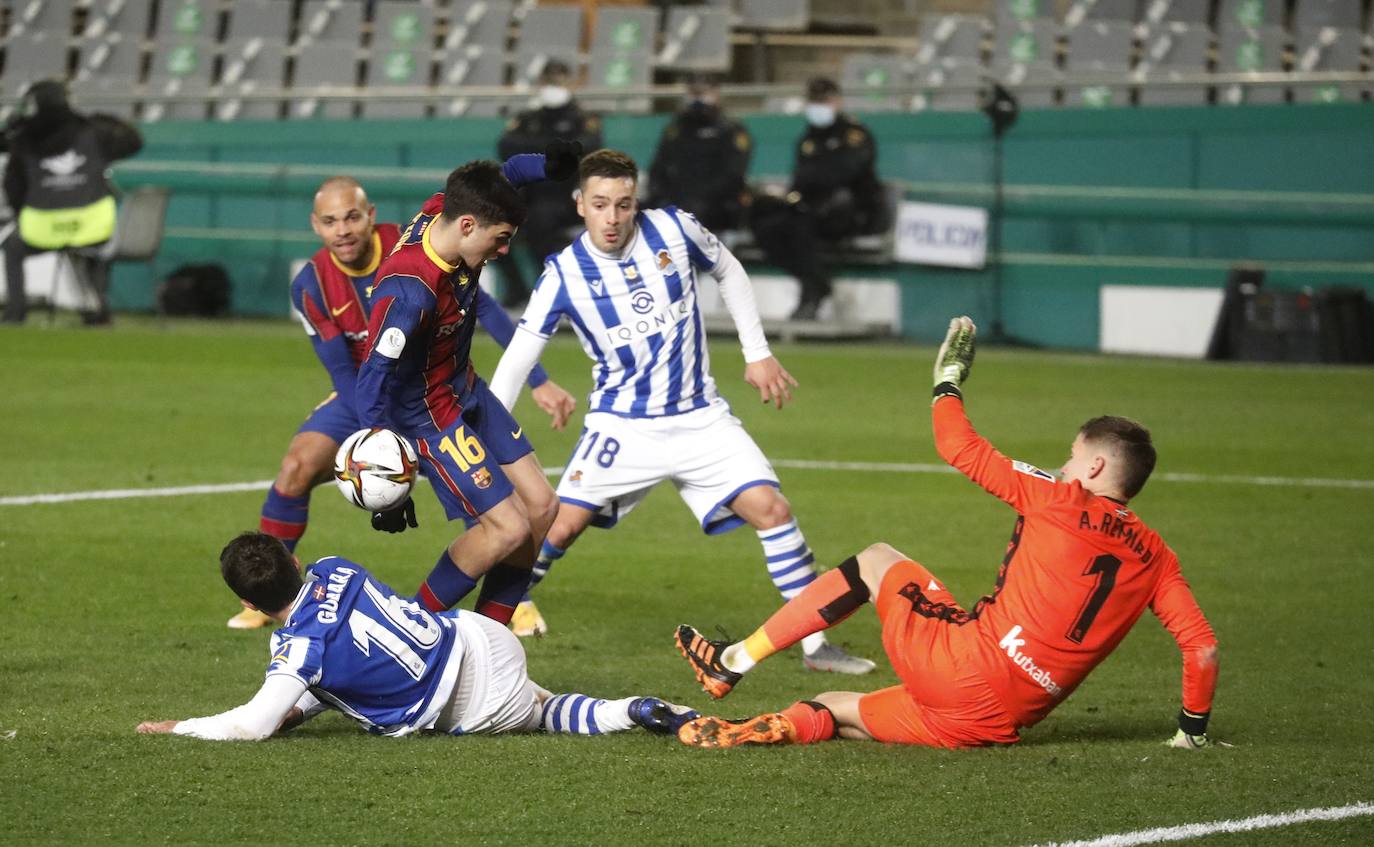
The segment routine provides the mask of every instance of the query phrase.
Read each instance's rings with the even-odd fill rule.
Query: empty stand
[[[663,31],[663,45],[656,62],[666,68],[682,70],[724,71],[730,68],[729,13],[722,9],[702,6],[674,7],[669,10]]]
[[[145,105],[143,116],[145,120],[152,121],[167,119],[204,119],[207,115],[207,102],[213,78],[216,46],[213,40],[202,38],[160,40],[156,42],[145,91],[153,97]],[[171,98],[195,96],[190,102]]]
[[[1175,80],[1207,73],[1212,33],[1206,26],[1181,22],[1169,22],[1150,29],[1143,40],[1140,60],[1133,75],[1142,85],[1138,92],[1139,105],[1205,105],[1209,99],[1210,88],[1205,85],[1189,85],[1149,86],[1149,82]]]
[[[1217,70],[1221,72],[1277,72],[1283,70],[1283,52],[1288,40],[1288,32],[1279,26],[1264,25],[1256,28],[1234,26],[1221,30],[1218,37],[1217,58]],[[1249,87],[1234,84],[1218,89],[1218,102],[1227,104],[1250,103],[1273,103],[1284,102],[1285,96],[1283,88],[1275,86]]]
[[[467,87],[497,87],[505,84],[507,65],[503,50],[496,48],[484,48],[474,45],[442,51],[439,57],[439,89],[452,96],[442,102],[435,112],[442,116],[494,116],[502,113],[502,103],[496,99],[467,97],[462,90]]]
[[[12,40],[40,33],[64,38],[72,32],[74,23],[73,9],[74,5],[73,0],[19,0],[10,4],[10,14],[9,25],[6,35],[7,39]]]
[[[1114,74],[1125,77],[1130,69],[1136,25],[1125,20],[1093,20],[1082,23],[1068,32],[1068,49],[1065,65],[1066,72],[1084,74]],[[1064,94],[1065,105],[1097,107],[1129,105],[1130,89],[1126,86],[1089,82],[1066,86]]]

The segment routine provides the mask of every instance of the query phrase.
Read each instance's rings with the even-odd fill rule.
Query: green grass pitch
[[[1079,422],[1104,411],[1136,416],[1154,429],[1162,474],[1202,474],[1203,480],[1156,478],[1134,505],[1174,548],[1221,641],[1222,668],[1212,734],[1236,746],[1190,754],[1163,748],[1179,704],[1180,663],[1174,643],[1150,616],[1056,713],[1010,748],[952,752],[857,743],[709,752],[653,736],[373,739],[336,714],[263,744],[222,744],[134,734],[137,721],[206,715],[244,702],[259,686],[268,634],[225,629],[237,603],[217,577],[216,552],[234,532],[256,526],[260,492],[0,506],[0,844],[168,843],[767,844],[1028,844],[1373,800],[1370,529],[1374,502],[1374,370],[1186,363],[991,348],[981,351],[966,395],[973,423],[1007,454],[1056,469]],[[270,479],[293,430],[327,388],[300,330],[284,322],[204,323],[124,319],[111,333],[36,326],[0,331],[0,499],[44,493],[228,483]],[[885,540],[925,563],[966,603],[990,589],[1014,514],[956,474],[792,468],[784,460],[936,464],[927,409],[932,348],[897,345],[778,346],[776,353],[801,382],[794,404],[781,413],[762,406],[744,383],[737,345],[722,340],[711,347],[720,386],[778,470],[818,560],[832,565],[873,541]],[[609,696],[651,693],[704,708],[710,705],[671,646],[672,627],[682,621],[743,636],[778,603],[751,531],[707,539],[670,489],[663,488],[613,532],[590,531],[537,594],[552,633],[527,645],[531,676],[547,688]],[[329,487],[316,491],[302,558],[338,553],[361,561],[403,592],[413,589],[454,534],[427,490],[418,491],[420,529],[385,537]],[[791,652],[759,668],[719,709],[728,716],[757,712],[829,689],[892,685],[886,663],[865,679],[810,674]],[[1208,845],[1372,843],[1374,818],[1360,818],[1209,838]],[[562,465],[577,431],[553,433],[526,398],[518,411],[546,466]],[[558,339],[545,356],[554,378],[582,397],[590,369],[573,341]],[[865,610],[832,634],[860,654],[882,659],[875,616]],[[1258,484],[1247,477],[1366,480],[1365,486]],[[483,341],[478,369],[490,373],[497,350]]]

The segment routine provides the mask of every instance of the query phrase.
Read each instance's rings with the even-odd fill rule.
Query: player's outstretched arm
[[[139,734],[177,734],[208,740],[263,740],[271,736],[282,726],[307,690],[305,683],[295,677],[282,674],[270,674],[253,699],[245,704],[218,715],[184,720],[144,721],[135,728]]]
[[[772,402],[779,410],[792,399],[791,389],[799,383],[773,356],[746,364],[744,377],[746,382],[758,390],[762,403]]]
[[[949,393],[960,397],[962,384],[968,379],[974,359],[975,350],[976,328],[969,316],[961,316],[951,320],[946,336],[937,354],[934,366],[934,378],[933,401]]]

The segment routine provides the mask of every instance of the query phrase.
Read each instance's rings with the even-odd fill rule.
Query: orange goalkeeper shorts
[[[1018,742],[1016,727],[976,666],[975,634],[968,613],[957,604],[952,595],[922,566],[910,560],[896,563],[885,573],[875,605],[881,622],[884,649],[903,684],[864,695],[859,702],[860,715],[869,734],[879,741],[950,748]]]

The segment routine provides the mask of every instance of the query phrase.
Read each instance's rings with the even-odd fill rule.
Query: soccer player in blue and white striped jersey
[[[624,153],[601,149],[581,159],[577,208],[587,228],[569,247],[550,257],[515,334],[490,383],[492,391],[508,410],[561,319],[568,319],[594,367],[584,431],[558,484],[559,509],[536,563],[534,585],[589,525],[611,528],[660,482],[670,479],[707,534],[719,534],[748,522],[759,535],[770,577],[786,600],[816,579],[812,555],[770,464],[719,393],[710,372],[706,338],[697,292],[700,271],[713,278],[734,321],[746,361],[745,380],[781,410],[797,382],[770,353],[747,274],[736,258],[690,214],[675,208],[640,210],[637,203],[637,164]],[[861,675],[875,666],[817,637],[803,643],[807,667]],[[527,596],[512,621],[517,634],[540,634],[547,627]]]
[[[136,730],[145,734],[173,733],[207,740],[263,740],[332,707],[374,734],[395,737],[428,730],[456,735],[537,732],[599,735],[641,727],[657,734],[673,734],[697,712],[650,696],[607,700],[574,693],[554,695],[529,679],[522,644],[505,626],[485,616],[466,611],[429,612],[418,602],[397,595],[359,564],[340,557],[325,557],[307,569],[303,579],[293,556],[279,540],[262,532],[247,532],[232,540],[221,553],[221,575],[245,606],[261,610],[282,626],[272,634],[270,662],[261,688],[248,703],[216,715],[185,720],[145,721]]]

